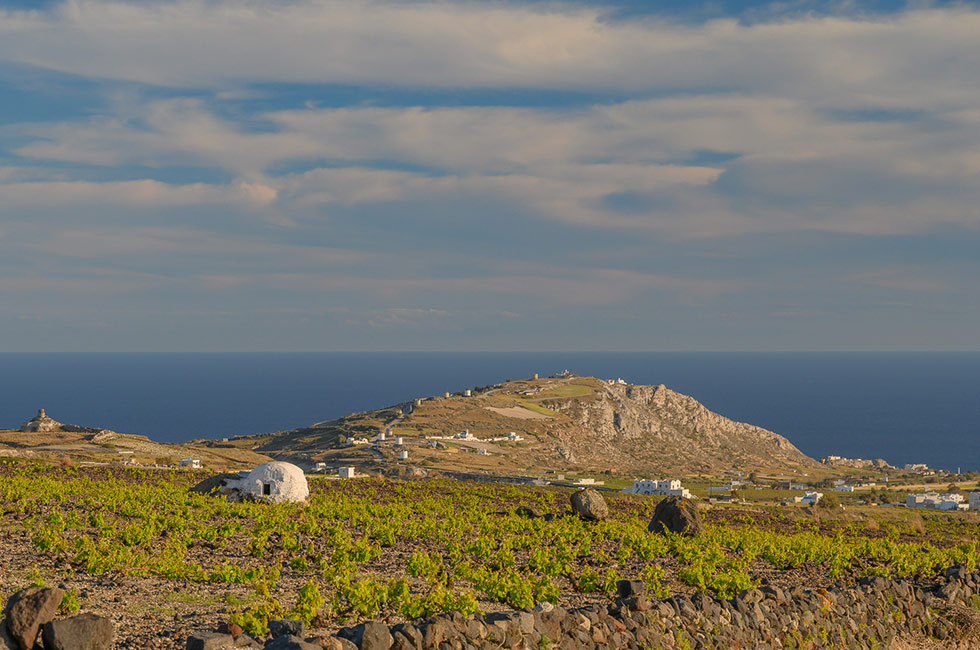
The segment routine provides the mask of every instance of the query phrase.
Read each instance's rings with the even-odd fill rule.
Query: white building
[[[404,444],[404,440],[403,436],[397,436],[396,439],[396,445],[401,446]]]
[[[515,442],[522,441],[525,439],[521,436],[515,432],[512,431],[507,433],[507,440]]]
[[[794,502],[803,504],[804,505],[816,505],[823,496],[823,493],[815,491],[808,491],[802,496],[793,497]]]
[[[191,469],[200,469],[203,467],[202,463],[199,459],[191,458],[186,458],[179,461],[179,467],[185,467]]]
[[[980,491],[971,491],[968,496],[968,506],[969,510],[976,510],[980,509]]]
[[[682,487],[680,480],[676,479],[657,480],[649,479],[635,479],[632,488],[627,488],[622,491],[637,494],[668,496],[679,496],[685,498],[693,498],[688,489]]]
[[[472,395],[472,390],[470,389],[465,389],[463,392],[463,396],[466,397],[471,397]]]
[[[313,467],[314,471],[318,472],[322,472],[326,470],[328,465],[324,462],[316,462]]]
[[[923,463],[911,463],[905,465],[904,468],[907,471],[924,471],[928,470],[928,466]]]
[[[962,495],[956,494],[939,494],[935,492],[927,492],[929,493],[907,494],[906,506],[910,508],[919,508],[943,510],[954,510],[967,509],[968,505],[963,503],[964,499]]]
[[[227,495],[231,501],[246,498],[274,503],[305,501],[309,495],[308,484],[303,470],[297,466],[289,463],[276,461],[259,465],[249,472],[240,473],[237,477],[223,480],[221,492]]]
[[[581,486],[594,485],[602,485],[605,483],[602,481],[597,481],[593,478],[588,478],[584,477],[577,479],[573,484]]]
[[[406,450],[402,450],[399,455],[399,459],[402,460],[408,460],[409,456],[409,452]]]
[[[456,435],[455,437],[459,439],[468,440],[472,440],[476,438],[468,430],[464,430]]]
[[[487,456],[490,454],[489,453],[486,449],[482,448],[477,449],[477,455]]]
[[[841,484],[843,485],[838,485],[833,489],[837,492],[854,492],[855,487],[851,485],[847,485]]]
[[[346,466],[344,467],[338,467],[338,476],[341,478],[355,478],[355,468],[351,466]]]
[[[387,439],[387,435],[385,431],[382,431],[378,434],[377,439],[379,441],[384,441]]]

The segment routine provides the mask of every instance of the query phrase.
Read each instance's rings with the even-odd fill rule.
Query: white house
[[[923,463],[909,463],[904,466],[905,471],[924,471],[928,470],[928,466]]]
[[[980,509],[980,491],[971,491],[968,496],[968,506],[969,510],[976,510]]]
[[[384,441],[387,439],[387,435],[385,431],[381,431],[377,436],[377,440],[380,441]]]
[[[803,496],[794,497],[794,502],[806,505],[815,505],[823,497],[823,493],[815,491],[806,491]]]
[[[475,437],[468,430],[464,430],[456,435],[456,438],[466,440],[473,440]]]
[[[322,472],[326,470],[327,466],[328,465],[324,462],[316,462],[313,467],[314,471],[318,472]]]
[[[193,469],[199,469],[203,468],[202,463],[199,459],[191,458],[186,458],[179,461],[179,466],[188,468]]]
[[[482,448],[477,449],[477,455],[487,456],[490,454],[489,453],[486,449]]]
[[[906,500],[906,507],[945,510],[953,510],[966,509],[969,505],[963,503],[964,499],[962,495],[956,494],[940,494],[933,492],[928,493],[908,494]]]
[[[597,481],[593,478],[582,477],[576,480],[574,484],[577,485],[602,485],[605,483],[602,481]]]
[[[854,492],[855,487],[851,485],[847,485],[841,484],[843,485],[838,485],[833,489],[838,492]]]
[[[668,496],[679,496],[685,498],[693,498],[688,489],[682,487],[680,480],[676,479],[659,480],[647,479],[635,479],[632,488],[627,488],[622,491],[637,494]]]
[[[402,460],[408,460],[409,456],[409,452],[406,450],[402,450],[399,455],[399,459]]]
[[[355,468],[350,466],[346,466],[344,467],[338,467],[338,476],[341,478],[355,478]]]
[[[471,397],[472,395],[472,390],[470,389],[465,389],[463,392],[463,396],[466,397]]]
[[[524,440],[524,437],[512,431],[507,433],[507,440],[515,442]]]
[[[401,446],[404,444],[404,440],[403,436],[397,436],[396,439],[396,445]]]

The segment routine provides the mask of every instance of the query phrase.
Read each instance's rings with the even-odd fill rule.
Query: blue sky
[[[0,2],[0,351],[219,350],[977,350],[980,316],[980,7],[960,2],[421,2],[306,0],[267,2],[229,0]]]

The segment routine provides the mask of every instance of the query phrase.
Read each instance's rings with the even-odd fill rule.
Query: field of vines
[[[569,514],[569,490],[448,481],[338,480],[311,478],[311,498],[307,504],[232,503],[187,491],[204,476],[192,473],[61,467],[8,462],[0,466],[0,534],[25,536],[37,558],[70,574],[145,576],[181,584],[240,585],[249,597],[228,600],[228,617],[245,629],[260,634],[269,618],[294,617],[315,625],[339,625],[366,618],[411,619],[440,612],[529,607],[543,600],[567,605],[609,597],[619,579],[642,580],[656,597],[699,591],[725,599],[764,580],[771,584],[846,581],[869,575],[929,578],[953,563],[977,566],[979,522],[973,512],[905,520],[852,519],[795,508],[745,509],[719,507],[706,512],[706,532],[696,539],[647,532],[656,498],[609,494],[610,520],[589,523]]]

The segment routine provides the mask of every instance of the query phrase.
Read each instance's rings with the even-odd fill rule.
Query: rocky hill
[[[542,471],[610,471],[653,474],[670,472],[717,473],[725,471],[786,470],[817,465],[783,436],[750,424],[736,422],[709,410],[695,399],[662,386],[644,386],[571,375],[511,382],[430,398],[354,415],[300,429],[240,440],[259,453],[341,463],[396,461],[407,451],[406,462],[439,469],[500,473]],[[385,440],[378,440],[382,431],[386,433]],[[402,445],[394,444],[401,435]]]

